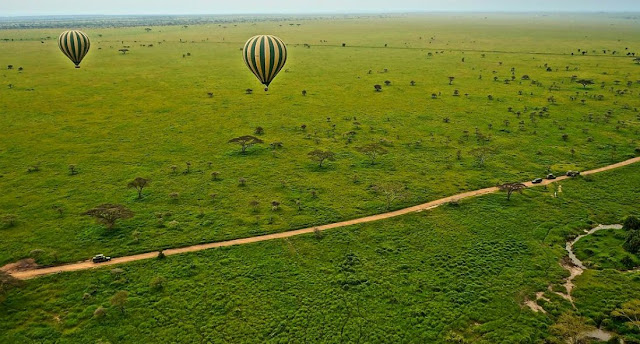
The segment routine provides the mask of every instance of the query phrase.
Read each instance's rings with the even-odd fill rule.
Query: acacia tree
[[[127,186],[129,188],[135,188],[138,192],[138,199],[142,199],[142,192],[145,187],[150,183],[150,180],[140,177],[136,177],[133,181],[129,182]]]
[[[318,149],[308,153],[308,155],[310,159],[319,163],[319,167],[323,167],[322,166],[325,160],[331,161],[335,161],[335,153],[334,153],[330,151],[325,151]]]
[[[378,143],[374,142],[361,147],[356,148],[359,152],[369,157],[371,165],[374,165],[377,157],[388,153],[388,151]]]
[[[386,206],[386,210],[389,210],[392,204],[395,200],[400,199],[404,197],[406,188],[403,185],[395,183],[387,183],[374,186],[374,190],[384,197],[385,202]]]
[[[550,327],[550,332],[564,343],[577,344],[582,343],[584,339],[583,337],[585,333],[595,329],[593,326],[587,325],[587,319],[575,315],[571,313],[565,313],[560,316],[555,324]]]
[[[449,85],[452,85],[453,81],[454,81],[455,77],[451,76],[448,77],[449,81]]]
[[[95,218],[97,222],[105,225],[109,229],[113,228],[117,220],[130,218],[134,216],[133,212],[122,205],[110,204],[103,204],[96,207],[85,212],[84,214]]]
[[[499,186],[499,190],[507,192],[507,199],[510,200],[510,198],[513,192],[523,193],[521,191],[527,187],[524,184],[520,183],[506,183],[504,184]]]
[[[124,49],[119,49],[118,51],[122,52],[124,56],[129,50],[130,49],[122,48]]]
[[[593,85],[594,83],[594,81],[589,79],[581,79],[576,81],[576,82],[584,86],[582,87],[585,88],[585,90],[588,85]]]
[[[244,154],[246,151],[246,149],[256,144],[260,144],[264,141],[254,136],[248,135],[244,135],[246,136],[237,137],[232,139],[227,142],[229,143],[233,143],[237,144],[241,146],[241,152]]]
[[[475,158],[477,166],[481,168],[485,166],[485,163],[489,155],[490,151],[485,147],[478,147],[480,148],[476,148],[469,152]]]
[[[376,92],[381,92],[382,88],[382,86],[378,84],[374,85],[374,88]]]
[[[621,307],[616,309],[610,314],[615,317],[623,318],[628,326],[640,330],[640,300],[634,299],[621,305]]]
[[[128,300],[128,292],[126,291],[119,291],[111,297],[110,302],[111,305],[117,308],[124,314],[125,310],[125,306]]]

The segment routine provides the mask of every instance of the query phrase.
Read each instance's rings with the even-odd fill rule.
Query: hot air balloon
[[[265,85],[265,91],[267,91],[270,84],[275,77],[283,67],[287,59],[287,50],[283,41],[277,37],[270,35],[258,35],[249,39],[245,44],[243,51],[243,57],[246,64],[255,76],[259,79],[261,83]]]
[[[84,33],[80,31],[76,30],[70,30],[62,33],[59,37],[58,42],[60,50],[74,63],[76,68],[80,68],[80,63],[87,53],[90,47],[90,42],[88,36]]]

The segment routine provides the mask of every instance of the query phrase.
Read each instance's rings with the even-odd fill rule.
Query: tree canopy
[[[124,219],[132,218],[135,214],[133,212],[122,205],[110,204],[103,204],[87,211],[84,214],[95,218],[97,222],[105,225],[109,229],[113,228],[117,220]]]
[[[318,149],[317,149],[308,153],[308,155],[310,159],[319,163],[319,167],[323,167],[322,166],[325,160],[331,161],[335,161],[335,153],[334,153],[330,151],[325,151]]]
[[[246,152],[246,149],[256,144],[262,144],[264,141],[254,136],[248,135],[244,135],[246,136],[242,136],[234,138],[228,141],[228,143],[233,143],[237,144],[241,146],[241,152],[244,153]]]

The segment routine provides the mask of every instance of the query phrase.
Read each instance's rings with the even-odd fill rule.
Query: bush
[[[314,228],[313,232],[316,239],[322,239],[323,237],[323,233],[320,229],[316,227],[317,228]]]
[[[631,215],[626,218],[623,223],[623,228],[626,230],[640,230],[640,219],[639,219],[635,216]]]
[[[1,216],[0,217],[0,227],[2,227],[7,228],[12,227],[16,224],[17,220],[18,219],[16,215],[10,214],[6,214]]]
[[[161,276],[157,276],[153,278],[150,283],[150,287],[155,290],[160,290],[164,288],[164,284],[166,281],[167,280],[163,277]]]
[[[104,307],[100,306],[95,310],[93,314],[94,318],[101,318],[105,316],[106,314],[106,310]]]
[[[630,231],[624,244],[623,243],[623,248],[627,251],[633,254],[637,254],[640,250],[640,231],[636,230],[632,230],[634,231]]]

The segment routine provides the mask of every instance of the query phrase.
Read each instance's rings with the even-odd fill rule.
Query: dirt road
[[[410,213],[428,210],[453,201],[492,193],[498,191],[497,186],[463,193],[414,206],[390,212],[360,218],[329,224],[290,231],[213,243],[201,244],[180,248],[168,249],[163,251],[166,256],[215,248],[253,243],[270,240],[285,238],[308,233],[313,233],[316,229],[320,231],[386,219]],[[21,271],[11,271],[12,275],[19,279],[29,279],[41,276],[63,272],[83,270],[108,266],[157,257],[158,251],[115,258],[108,262],[97,264],[87,261],[57,266]],[[588,171],[582,172],[582,176],[601,172],[640,162],[640,156],[619,163]],[[567,176],[561,176],[554,180],[545,180],[541,183],[535,185],[545,185],[567,179]],[[534,186],[531,182],[525,182],[526,187]]]

